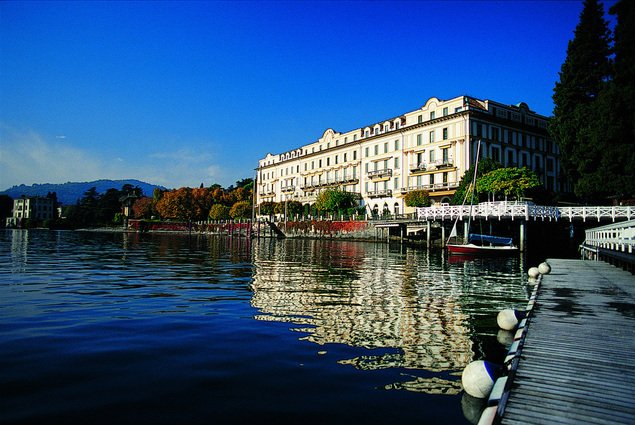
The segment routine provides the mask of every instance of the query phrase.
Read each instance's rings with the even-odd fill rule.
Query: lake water
[[[240,424],[265,423],[288,424],[469,424],[481,406],[460,390],[460,372],[475,357],[501,361],[506,349],[497,341],[496,314],[502,308],[524,305],[528,296],[521,259],[450,261],[443,252],[394,245],[312,240],[251,240],[209,236],[8,230],[0,232],[0,423],[121,424]]]

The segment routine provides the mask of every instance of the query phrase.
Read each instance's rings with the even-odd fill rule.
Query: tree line
[[[152,219],[164,219],[188,221],[197,221],[251,218],[252,212],[253,192],[254,184],[253,179],[248,178],[238,181],[235,185],[225,189],[216,184],[206,188],[202,185],[198,188],[183,187],[178,189],[163,191],[155,189],[152,197],[139,197],[132,206],[133,213],[135,218]]]

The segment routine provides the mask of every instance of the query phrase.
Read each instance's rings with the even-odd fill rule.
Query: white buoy
[[[529,278],[530,277],[537,278],[540,274],[539,269],[536,267],[531,267],[528,271]]]
[[[514,339],[514,333],[510,331],[501,329],[499,329],[497,333],[497,342],[506,347],[507,348],[513,343]]]
[[[542,262],[538,267],[539,273],[544,275],[545,274],[549,274],[551,270],[551,269],[550,265],[546,262]]]
[[[462,383],[463,387],[468,394],[474,397],[481,398],[487,398],[493,387],[494,383],[498,376],[499,367],[492,363],[482,360],[478,360],[469,364],[464,370],[462,374]]]
[[[519,323],[525,316],[524,312],[511,309],[504,309],[498,313],[497,318],[497,323],[500,328],[506,330],[510,331],[516,328]]]

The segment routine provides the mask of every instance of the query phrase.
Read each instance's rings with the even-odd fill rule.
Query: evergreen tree
[[[610,56],[610,34],[607,23],[604,18],[603,7],[597,0],[585,0],[579,23],[575,30],[573,39],[569,42],[566,59],[561,68],[560,79],[555,85],[553,98],[555,107],[549,130],[553,138],[560,147],[561,160],[564,170],[571,182],[577,195],[589,197],[601,194],[604,190],[602,179],[597,179],[604,142],[593,135],[598,133],[594,125],[596,116],[595,102],[611,76]]]
[[[608,85],[603,101],[603,118],[600,122],[606,125],[606,131],[604,135],[609,145],[605,152],[606,159],[604,162],[616,169],[619,178],[615,179],[611,188],[613,193],[621,197],[635,198],[635,2],[627,0],[621,0],[610,9],[610,13],[616,15],[617,23],[614,32],[614,78]]]

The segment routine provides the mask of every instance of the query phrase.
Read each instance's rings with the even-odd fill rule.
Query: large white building
[[[12,216],[6,219],[6,227],[19,227],[24,219],[41,220],[49,220],[55,218],[57,214],[55,202],[54,198],[37,196],[35,197],[22,197],[14,200],[14,204],[12,212]]]
[[[535,171],[548,190],[561,191],[560,170],[558,149],[547,133],[548,118],[531,111],[525,103],[506,105],[489,100],[480,100],[465,95],[448,100],[430,98],[420,109],[343,133],[328,128],[318,140],[281,154],[268,154],[260,160],[257,170],[257,205],[267,201],[280,202],[295,200],[307,204],[314,203],[319,192],[325,188],[336,187],[359,194],[368,214],[400,214],[412,212],[405,204],[404,195],[410,191],[420,189],[428,190],[434,202],[448,202],[465,172],[475,160],[477,142],[481,140],[481,157],[493,158],[506,166],[527,166]]]

